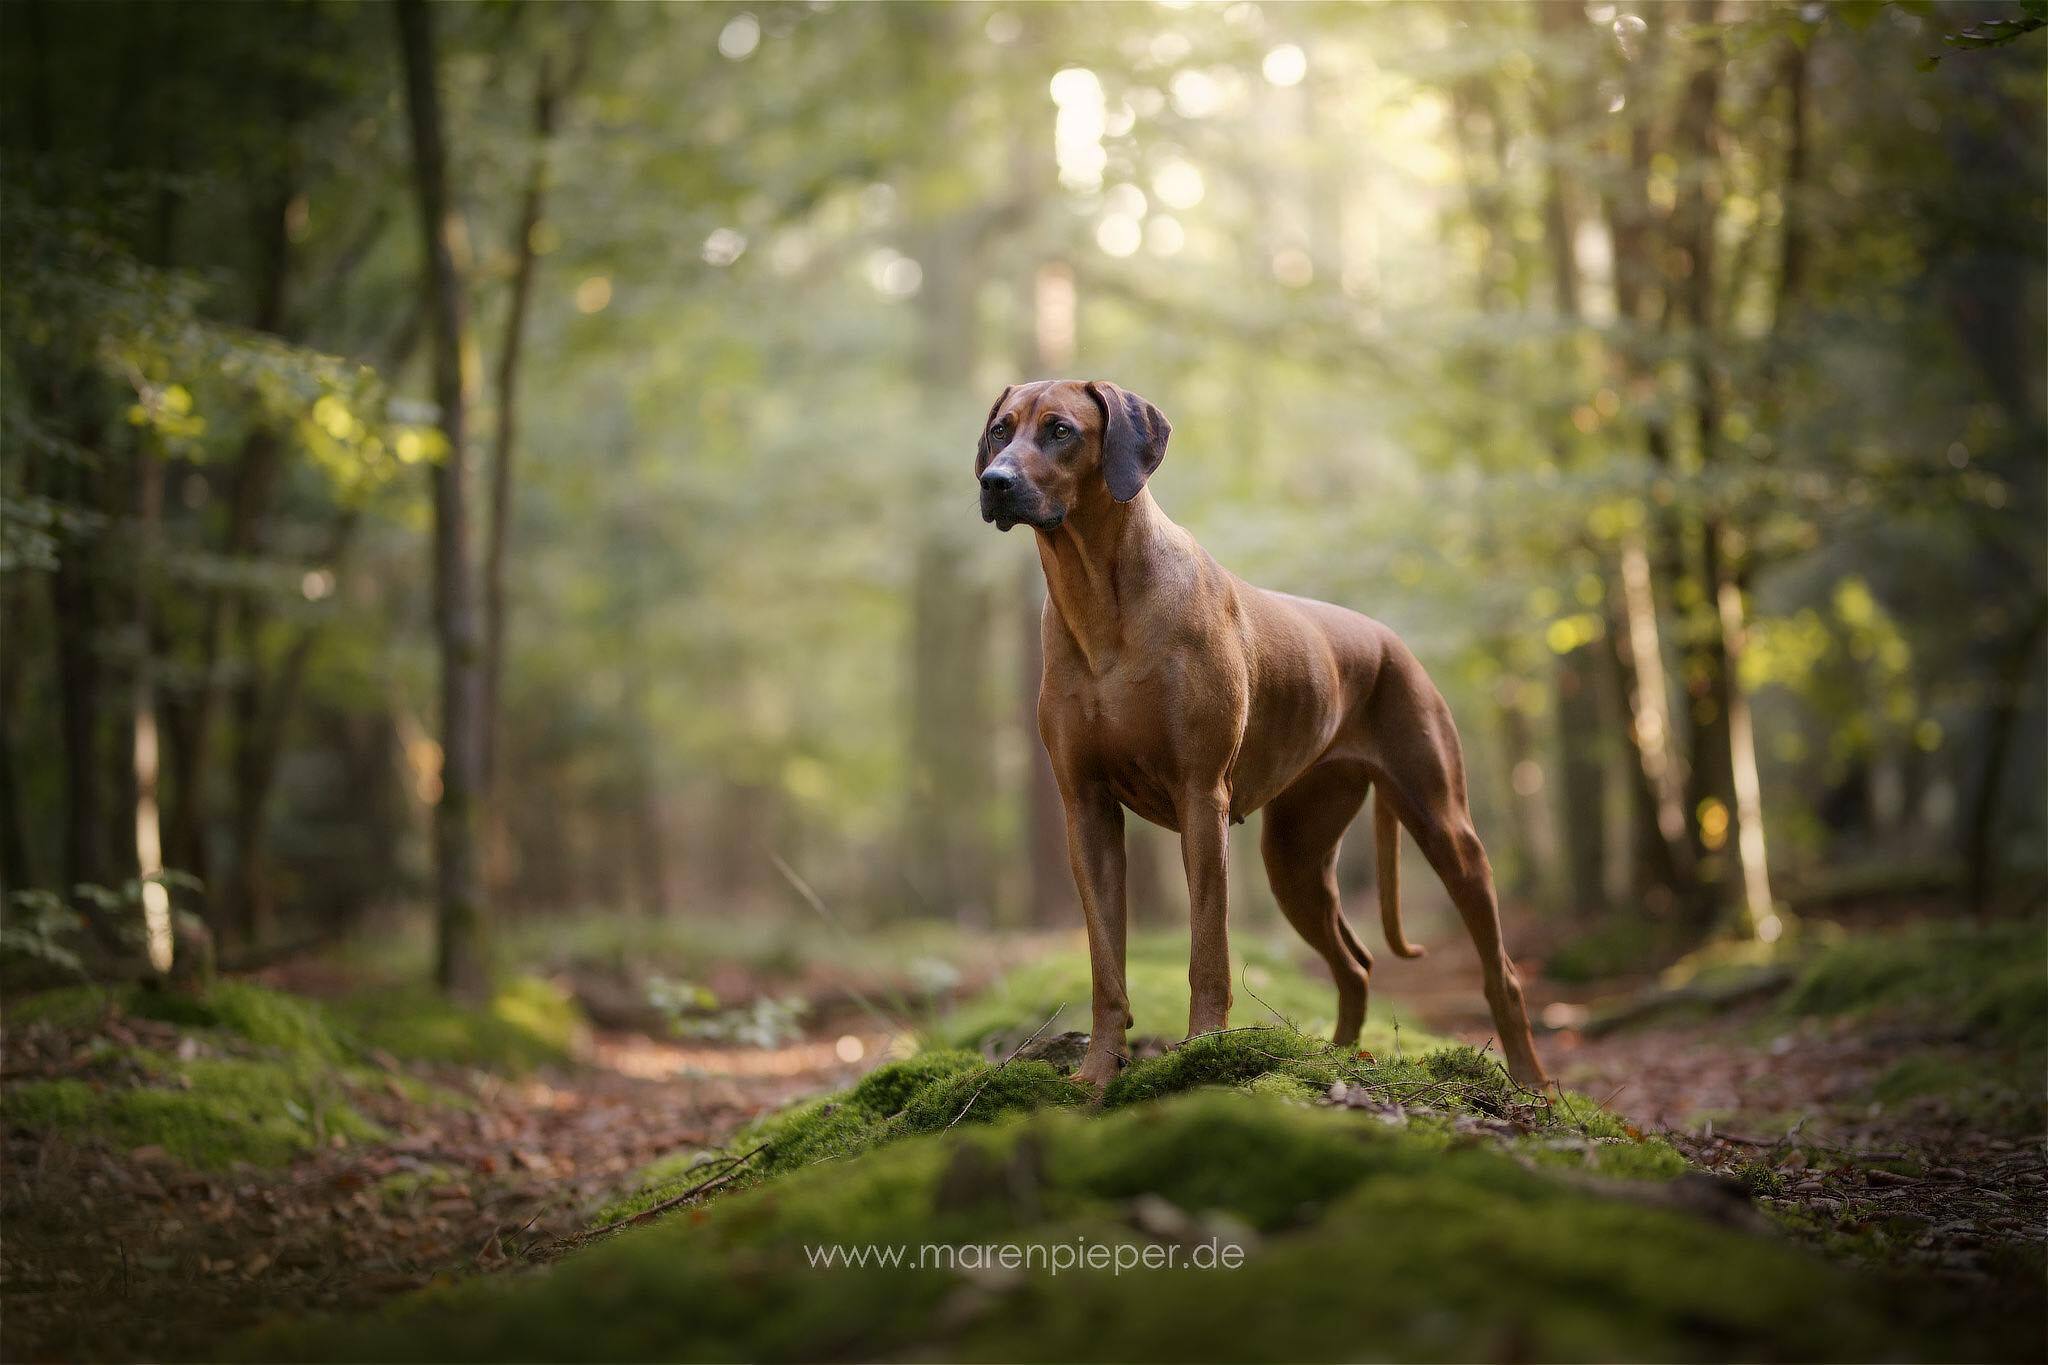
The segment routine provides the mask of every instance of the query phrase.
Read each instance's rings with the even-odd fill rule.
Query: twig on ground
[[[1022,1042],[1000,1063],[990,1070],[960,1110],[942,1131],[948,1131],[959,1122],[972,1107],[988,1084],[1027,1047],[1046,1031],[1064,1009],[1063,1001],[1039,1028]]]
[[[647,1221],[738,1176],[749,1161],[769,1147],[770,1143],[763,1143],[743,1155],[725,1159],[729,1164],[727,1170],[643,1211],[573,1236],[567,1240],[574,1245],[619,1229]]]

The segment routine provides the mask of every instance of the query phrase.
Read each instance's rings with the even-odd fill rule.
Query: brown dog
[[[1412,957],[1398,918],[1396,819],[1407,826],[1456,903],[1480,956],[1485,992],[1511,1073],[1526,1086],[1544,1084],[1516,971],[1503,946],[1491,869],[1468,812],[1459,740],[1446,704],[1413,655],[1385,625],[1340,607],[1251,587],[1224,570],[1159,509],[1143,485],[1164,456],[1170,425],[1153,405],[1106,382],[1041,381],[1007,388],[991,410],[976,453],[982,515],[1002,529],[1033,526],[1049,592],[1042,625],[1044,664],[1037,718],[1064,801],[1071,865],[1085,913],[1092,965],[1093,1028],[1077,1078],[1098,1089],[1117,1072],[1131,1021],[1126,990],[1124,808],[1180,834],[1191,908],[1190,1037],[1225,1028],[1232,1000],[1226,918],[1227,827],[1264,808],[1263,857],[1275,897],[1295,929],[1327,961],[1338,988],[1336,1043],[1354,1044],[1365,1016],[1371,957],[1342,916],[1334,874],[1338,843],[1373,785],[1382,922],[1393,952]]]

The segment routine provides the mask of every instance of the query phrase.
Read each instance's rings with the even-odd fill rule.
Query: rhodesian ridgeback
[[[1526,1086],[1544,1085],[1516,970],[1503,945],[1492,871],[1469,814],[1460,743],[1447,705],[1411,651],[1384,624],[1341,607],[1249,586],[1225,570],[1161,511],[1144,485],[1166,453],[1170,424],[1154,405],[1107,382],[1042,381],[1007,387],[989,412],[976,454],[982,516],[1002,530],[1032,526],[1047,584],[1038,721],[1063,800],[1070,859],[1085,917],[1092,967],[1092,1032],[1076,1078],[1099,1090],[1122,1065],[1127,1029],[1124,809],[1180,835],[1191,913],[1189,1037],[1225,1029],[1233,1000],[1227,926],[1227,827],[1265,810],[1261,849],[1273,893],[1291,924],[1328,965],[1337,986],[1336,1044],[1355,1045],[1365,1017],[1372,957],[1343,917],[1334,873],[1339,841],[1372,789],[1382,927],[1395,955],[1416,957],[1399,923],[1397,829],[1405,824],[1456,904],[1479,955],[1485,994],[1511,1074]]]

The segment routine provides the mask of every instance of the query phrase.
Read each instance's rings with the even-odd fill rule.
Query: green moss
[[[1012,1061],[1007,1065],[964,1072],[931,1083],[915,1095],[892,1125],[900,1135],[938,1131],[958,1123],[987,1123],[1003,1115],[1052,1107],[1073,1107],[1090,1102],[1094,1097],[1060,1069],[1038,1061]]]
[[[1977,1040],[2018,1048],[2035,1055],[2048,1051],[2048,922],[2037,917],[1987,926],[1968,921],[1928,920],[1891,933],[1854,935],[1819,949],[1783,998],[1781,1008],[1788,1014],[1829,1015],[1890,1009],[1964,1031]]]
[[[1335,1050],[1290,1028],[1252,1027],[1195,1038],[1158,1056],[1136,1062],[1114,1078],[1104,1090],[1104,1108],[1119,1108],[1208,1085],[1238,1086],[1275,1072],[1300,1076]],[[1324,1089],[1337,1078],[1333,1067],[1326,1076],[1306,1077],[1310,1081],[1320,1078]]]
[[[100,1095],[90,1085],[75,1079],[21,1081],[10,1084],[0,1091],[0,1115],[8,1125],[33,1131],[74,1129],[84,1126],[99,1111]]]
[[[9,1027],[22,1027],[33,1023],[62,1028],[82,1028],[91,1026],[120,1004],[124,992],[91,986],[75,986],[43,991],[7,1000],[1,1010]]]
[[[136,1052],[131,1058],[155,1084],[98,1088],[76,1079],[11,1086],[0,1099],[0,1111],[13,1126],[95,1136],[123,1148],[156,1144],[192,1166],[218,1170],[239,1161],[276,1166],[337,1136],[350,1141],[378,1137],[381,1131],[352,1107],[343,1088],[326,1075],[287,1063],[231,1057],[184,1062],[156,1053]]]
[[[2038,1134],[2048,1122],[2048,1096],[2044,1096],[2040,1080],[2042,1070],[2038,1055],[1973,1055],[1952,1049],[1911,1054],[1895,1063],[1870,1089],[1871,1098],[1890,1107],[1932,1102],[1975,1127],[2014,1134]]]
[[[242,1343],[248,1359],[792,1359],[905,1357],[983,1360],[1437,1359],[1966,1358],[1986,1354],[1981,1326],[1934,1332],[1912,1315],[1914,1302],[1821,1261],[1790,1243],[1752,1236],[1678,1211],[1607,1198],[1479,1147],[1454,1150],[1341,1110],[1276,1105],[1210,1090],[1102,1116],[1049,1112],[909,1139],[845,1164],[807,1170],[712,1206],[701,1219],[652,1223],[526,1277],[492,1277],[416,1295],[374,1318],[279,1327]],[[1186,1267],[1191,1247],[1212,1241],[1251,1248],[1235,1270],[1028,1270],[997,1278],[916,1265],[921,1246],[991,1243],[1056,1250],[1083,1235],[1132,1255],[1172,1244]],[[814,1263],[819,1247],[905,1247],[903,1264],[826,1268]],[[1134,1209],[1177,1211],[1181,1232]]]
[[[251,1041],[301,1058],[338,1061],[346,1051],[325,1011],[313,1002],[247,982],[223,980],[196,994],[169,988],[138,988],[128,995],[125,1008],[132,1014],[194,1028],[221,1028]]]
[[[883,1065],[867,1075],[848,1095],[847,1101],[876,1118],[886,1118],[902,1111],[914,1095],[935,1080],[944,1079],[985,1066],[980,1056],[966,1050],[941,1050],[922,1053],[904,1060]]]
[[[569,996],[549,981],[523,976],[506,983],[483,1008],[468,1007],[425,989],[382,991],[354,997],[340,1008],[363,1041],[396,1057],[521,1074],[540,1066],[565,1064],[572,1060],[585,1024]]]
[[[833,1095],[775,1115],[744,1130],[731,1146],[736,1153],[762,1146],[766,1149],[752,1162],[752,1170],[764,1176],[861,1153],[881,1142],[884,1123],[860,1108],[846,1103],[842,1095]]]

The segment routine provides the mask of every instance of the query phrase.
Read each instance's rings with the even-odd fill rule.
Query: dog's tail
[[[1399,884],[1399,823],[1396,815],[1383,792],[1375,792],[1373,800],[1376,843],[1378,890],[1383,930],[1390,949],[1397,957],[1413,959],[1423,956],[1426,950],[1407,942],[1400,917]]]

